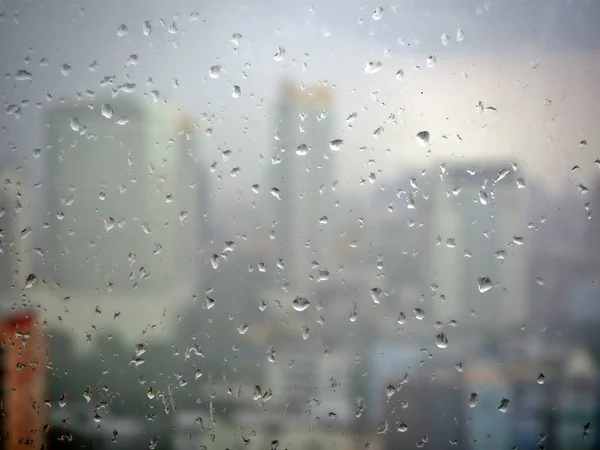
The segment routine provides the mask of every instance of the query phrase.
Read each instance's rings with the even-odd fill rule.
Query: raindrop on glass
[[[421,131],[417,133],[416,138],[418,143],[423,146],[427,146],[429,143],[430,137],[430,133],[427,131]]]

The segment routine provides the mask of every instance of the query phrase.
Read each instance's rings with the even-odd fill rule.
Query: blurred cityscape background
[[[6,74],[0,85],[6,115],[0,118],[0,296],[3,321],[26,310],[44,335],[46,399],[36,412],[47,425],[40,431],[48,448],[255,449],[413,448],[506,449],[600,449],[600,341],[595,333],[600,323],[600,110],[599,3],[594,1],[407,1],[381,5],[340,2],[295,5],[261,0],[254,5],[228,1],[223,4],[93,3],[22,4],[4,1],[0,34],[0,58]]]

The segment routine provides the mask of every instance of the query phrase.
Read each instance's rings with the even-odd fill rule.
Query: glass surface
[[[0,118],[0,240],[1,448],[242,449],[303,450],[428,448],[489,449],[599,449],[600,349],[595,333],[600,322],[600,84],[600,2],[592,0],[398,0],[391,3],[273,1],[240,2],[78,1],[30,2],[6,0],[0,4],[0,91],[5,112]]]

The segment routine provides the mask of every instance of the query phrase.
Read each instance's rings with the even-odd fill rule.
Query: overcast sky
[[[12,0],[5,2],[0,30],[0,58],[6,76],[0,86],[5,107],[27,100],[21,119],[3,115],[2,156],[13,143],[21,155],[43,145],[40,115],[61,97],[74,100],[78,91],[93,90],[98,103],[110,98],[111,86],[99,86],[104,76],[115,75],[115,85],[131,82],[137,85],[135,93],[119,95],[141,98],[153,90],[194,118],[202,130],[211,126],[214,135],[203,138],[202,151],[208,165],[219,156],[217,148],[227,146],[238,152],[230,163],[242,167],[242,176],[233,181],[224,177],[222,192],[229,192],[227,183],[237,190],[261,179],[268,168],[273,143],[274,109],[278,83],[285,76],[306,84],[326,79],[335,90],[332,133],[348,142],[337,168],[341,187],[360,190],[359,176],[382,169],[381,179],[394,178],[404,166],[470,155],[507,157],[524,149],[507,148],[510,141],[537,135],[553,173],[546,178],[555,179],[565,153],[547,138],[558,120],[568,124],[559,134],[572,131],[573,151],[582,138],[591,143],[594,129],[586,130],[579,126],[596,115],[595,101],[579,107],[568,98],[595,99],[598,61],[600,6],[592,0],[509,0],[495,1],[399,0],[394,3],[343,1],[313,2],[259,1],[244,3],[230,0],[223,2],[54,1],[25,3]],[[426,125],[433,135],[430,155],[414,145],[414,134]],[[438,145],[440,135],[462,134],[463,147]],[[476,102],[498,107],[497,116],[477,117]],[[384,124],[387,118],[403,107],[405,125]],[[366,75],[364,68],[370,60],[384,63],[381,72]],[[209,67],[220,63],[225,70],[219,79],[208,78]],[[531,148],[519,158],[539,162],[540,148]],[[350,134],[344,120],[352,111],[360,114]],[[16,81],[16,71],[24,69],[32,74],[32,81]],[[386,131],[378,141],[371,138],[372,131],[383,124]],[[426,68],[426,57],[436,54],[437,67]],[[234,85],[239,85],[243,95],[236,100],[230,96]],[[280,46],[286,51],[282,62],[272,58]],[[406,77],[399,82],[394,75],[402,68]],[[150,22],[151,33],[144,35],[144,21]],[[230,39],[235,33],[240,35],[238,48]],[[464,31],[464,41],[457,42],[457,29]],[[450,37],[447,47],[441,44],[444,32]],[[137,64],[126,64],[131,55],[137,55]],[[71,66],[66,77],[62,72],[63,63]],[[579,118],[565,107],[579,109]],[[117,32],[122,24],[127,27],[127,34]],[[549,99],[554,113],[545,110]],[[370,150],[366,153],[357,151],[362,145]],[[44,57],[49,65],[38,63]],[[88,67],[96,61],[94,72]]]

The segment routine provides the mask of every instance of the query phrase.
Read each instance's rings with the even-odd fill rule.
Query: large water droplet
[[[68,395],[66,392],[62,392],[61,396],[58,403],[59,407],[63,408],[64,407],[67,405],[68,401]]]
[[[122,37],[128,34],[128,27],[124,24],[122,24],[118,26],[117,31],[117,35],[118,37]]]
[[[374,10],[374,11],[372,15],[373,20],[377,21],[381,19],[383,16],[384,11],[383,7],[379,6]]]
[[[284,48],[280,47],[279,46],[276,52],[273,56],[273,59],[278,62],[283,61],[286,52]]]
[[[111,106],[111,105],[105,103],[105,104],[102,105],[101,110],[102,115],[106,118],[111,118],[113,114],[113,110]]]
[[[504,398],[503,398],[497,410],[504,413],[507,412],[510,402],[508,399]]]
[[[479,200],[482,205],[487,205],[488,203],[488,197],[485,191],[480,191],[479,194]]]
[[[427,57],[426,64],[428,68],[432,68],[436,66],[437,64],[437,59],[436,55],[430,55]]]
[[[148,37],[152,30],[151,23],[150,21],[144,21],[142,30],[144,35]]]
[[[209,77],[213,79],[219,79],[223,71],[223,69],[222,65],[217,64],[210,67],[209,72]]]
[[[368,74],[373,74],[378,72],[383,68],[383,64],[379,61],[372,61],[367,63],[364,69],[364,72]]]
[[[488,291],[493,287],[493,283],[489,277],[482,277],[478,279],[478,288],[479,292],[483,294],[484,293]]]
[[[331,150],[334,151],[339,151],[341,148],[344,142],[342,139],[335,139],[331,141],[330,141],[329,145]]]
[[[545,382],[545,375],[542,373],[540,373],[537,378],[536,380],[538,384],[543,385]]]
[[[430,133],[427,131],[421,131],[417,133],[416,138],[418,143],[423,146],[427,146],[429,143],[430,137]]]
[[[478,401],[478,394],[476,393],[471,393],[470,395],[468,405],[469,403],[469,407],[473,408],[477,405]]]
[[[296,150],[296,154],[300,156],[304,156],[305,155],[310,151],[310,147],[308,145],[304,144],[299,144]]]
[[[310,305],[310,302],[305,297],[301,297],[297,296],[292,302],[293,309],[299,312],[305,311]]]
[[[448,340],[445,334],[443,333],[441,333],[436,336],[436,343],[437,347],[442,348],[442,349],[447,347],[448,345]]]

